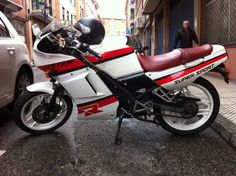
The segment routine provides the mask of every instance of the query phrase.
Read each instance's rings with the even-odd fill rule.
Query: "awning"
[[[1,0],[0,3],[0,8],[2,9],[9,10],[8,12],[9,14],[9,11],[13,12],[17,12],[21,10],[23,7],[11,0]]]
[[[144,7],[143,14],[149,14],[153,13],[157,6],[160,2],[162,0],[146,0],[145,5],[144,3]]]

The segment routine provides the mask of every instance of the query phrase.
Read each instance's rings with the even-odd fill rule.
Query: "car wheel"
[[[19,72],[18,76],[17,77],[15,89],[15,99],[16,99],[26,91],[26,87],[32,84],[33,84],[33,75],[29,73],[23,72]]]
[[[19,96],[23,94],[27,90],[26,87],[32,84],[33,84],[33,77],[32,73],[28,73],[25,71],[20,70],[17,76],[16,82],[15,85],[14,99],[13,102],[6,106],[10,110],[12,110],[14,102],[16,101]]]

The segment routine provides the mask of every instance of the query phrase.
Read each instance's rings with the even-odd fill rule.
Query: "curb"
[[[221,115],[219,114],[215,121],[211,126],[212,129],[222,136],[224,140],[229,143],[232,147],[236,149],[236,125],[232,122],[225,118]]]

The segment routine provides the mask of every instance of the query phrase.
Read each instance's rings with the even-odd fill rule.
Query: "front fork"
[[[53,84],[54,93],[53,94],[48,105],[46,109],[45,115],[47,116],[50,114],[51,108],[52,110],[55,105],[57,96],[63,91],[63,89],[61,85],[57,84],[55,84],[54,80],[51,80],[51,81]]]

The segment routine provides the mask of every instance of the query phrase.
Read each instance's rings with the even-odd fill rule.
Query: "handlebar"
[[[88,52],[93,55],[99,58],[102,58],[102,56],[98,53],[92,49],[90,48],[88,48],[90,47],[83,44],[81,44],[81,47],[80,45],[79,50],[83,51],[84,52]]]
[[[87,50],[89,53],[99,58],[103,58],[102,57],[100,54],[88,47]]]
[[[60,35],[64,38],[65,44],[63,47],[64,48],[68,48],[69,50],[74,49],[79,50],[83,52],[88,52],[93,55],[99,58],[103,58],[102,57],[99,53],[88,47],[90,46],[79,42],[79,38],[75,36],[76,32],[70,29],[62,29],[54,32],[53,32],[48,36],[51,41],[53,42],[57,40],[56,37],[56,35],[60,33]],[[78,44],[80,45],[77,45]]]

